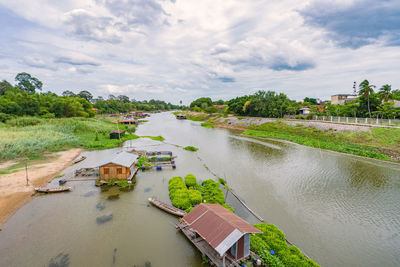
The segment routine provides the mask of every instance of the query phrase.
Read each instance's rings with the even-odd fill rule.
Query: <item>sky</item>
[[[342,93],[352,93],[353,81],[359,82],[367,79],[378,88],[385,84],[391,84],[393,89],[400,89],[400,0],[235,0],[102,0],[0,0],[0,77],[14,84],[15,74],[26,71],[44,83],[43,91],[50,91],[60,94],[67,89],[76,92],[87,89],[95,96],[124,95],[137,100],[161,99],[176,104],[181,100],[187,104],[199,97],[209,96],[214,100],[225,100],[262,90],[270,90],[286,93],[290,99],[300,100],[307,96],[329,101],[331,95]]]

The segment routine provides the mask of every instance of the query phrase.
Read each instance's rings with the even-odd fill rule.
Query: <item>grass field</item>
[[[389,161],[399,161],[400,151],[400,129],[374,128],[369,132],[345,132],[341,133],[329,131],[324,131],[309,127],[305,127],[301,125],[293,126],[288,125],[282,122],[272,122],[256,126],[252,126],[243,133],[250,136],[268,138],[272,138],[285,140],[312,147],[346,153]]]
[[[26,157],[31,158],[35,158],[39,157],[45,152],[54,152],[76,147],[80,147],[93,150],[111,148],[119,146],[123,142],[127,140],[141,138],[134,134],[128,134],[122,137],[121,140],[109,138],[109,133],[117,128],[116,124],[104,119],[78,118],[45,119],[33,117],[20,117],[0,124],[0,159],[10,159]],[[164,139],[161,137],[148,137],[156,140]],[[120,125],[119,129],[126,127]]]

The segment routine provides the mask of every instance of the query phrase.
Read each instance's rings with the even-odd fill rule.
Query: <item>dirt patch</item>
[[[72,149],[72,150],[54,153],[46,163],[42,163],[34,165],[28,167],[29,184],[26,186],[26,172],[23,170],[9,174],[0,175],[0,226],[18,210],[23,205],[30,200],[34,192],[34,188],[44,186],[55,176],[71,165],[71,162],[84,150],[80,149]]]

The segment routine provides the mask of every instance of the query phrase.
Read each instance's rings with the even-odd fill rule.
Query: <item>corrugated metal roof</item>
[[[112,163],[126,167],[130,167],[137,160],[138,156],[137,154],[127,152],[123,151],[115,154],[113,154],[107,159],[102,162],[99,166],[100,167],[107,164]]]
[[[188,214],[183,217],[183,220],[207,242],[222,256],[226,251],[246,233],[262,233],[262,232],[242,219],[218,204],[208,204],[202,203],[196,207]]]

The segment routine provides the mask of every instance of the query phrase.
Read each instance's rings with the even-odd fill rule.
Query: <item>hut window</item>
[[[122,168],[117,168],[117,174],[122,174]]]
[[[109,174],[109,168],[104,168],[104,174]]]

